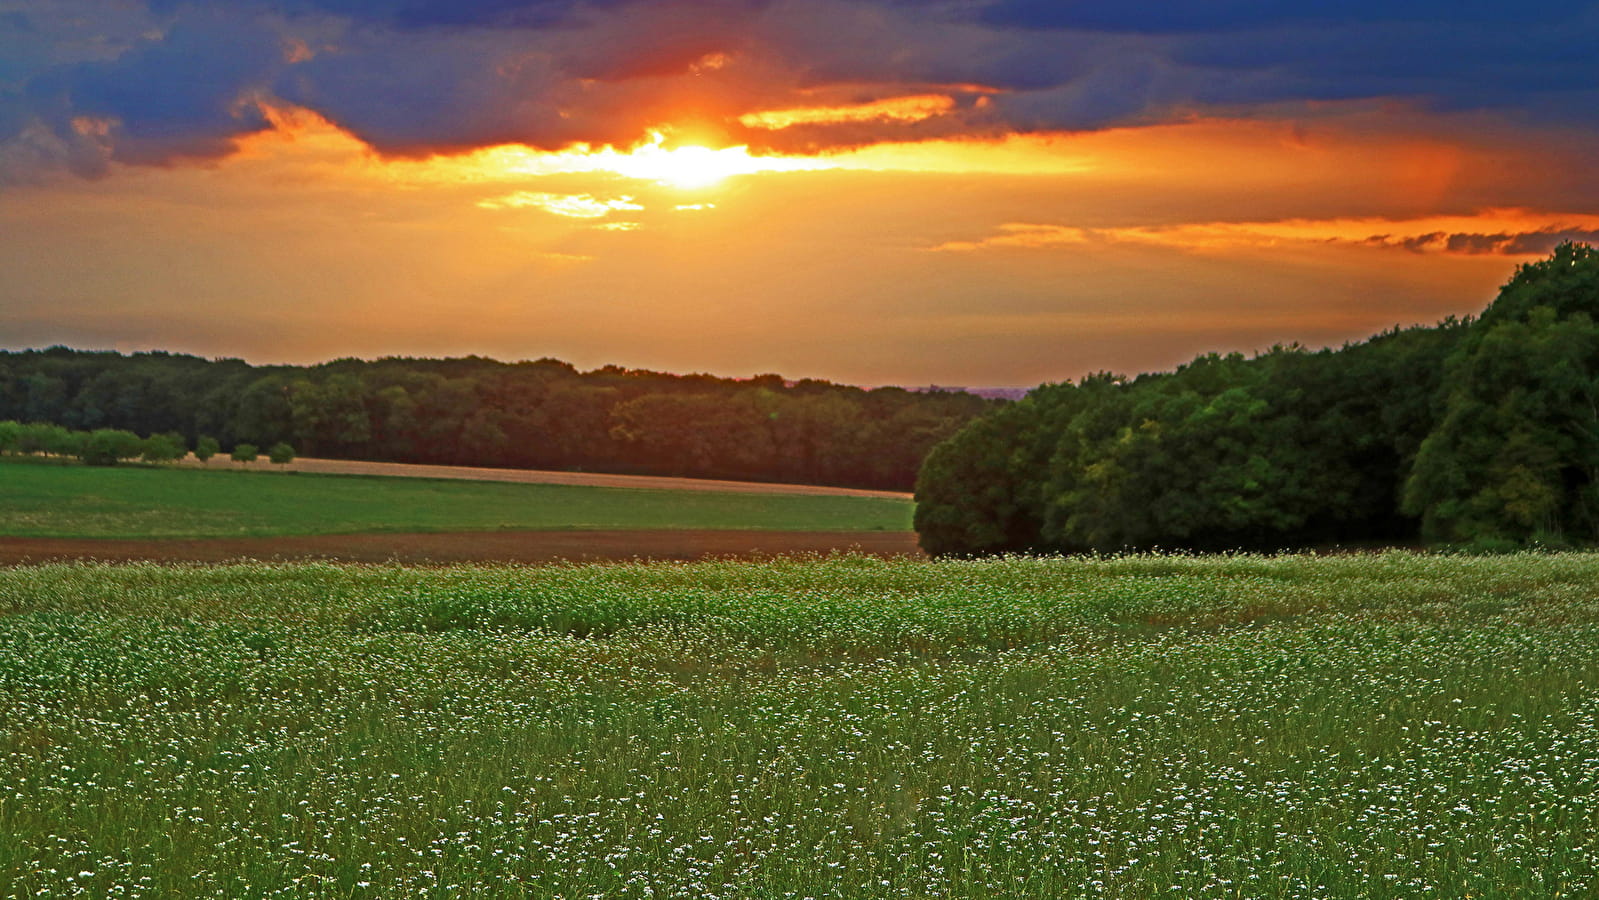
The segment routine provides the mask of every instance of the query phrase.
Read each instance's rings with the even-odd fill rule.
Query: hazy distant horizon
[[[569,363],[556,357],[504,359],[475,354],[464,354],[453,356],[422,357],[391,354],[368,357],[340,356],[306,362],[290,361],[263,362],[237,356],[200,354],[155,347],[127,350],[110,347],[85,347],[59,343],[39,346],[0,346],[0,353],[42,352],[59,347],[72,351],[89,353],[114,352],[127,356],[143,353],[166,353],[215,361],[238,359],[255,368],[282,366],[318,366],[351,359],[369,363],[387,359],[423,359],[440,360],[476,357],[507,365],[535,363],[547,360]],[[589,374],[610,367],[616,367],[634,371],[653,371],[676,376],[706,376],[735,381],[750,380],[767,375],[779,375],[789,384],[811,379],[828,381],[835,384],[869,390],[886,387],[917,391],[937,389],[966,391],[971,393],[1026,392],[1039,385],[957,385],[934,382],[922,384],[862,384],[838,381],[800,373],[768,372],[725,374],[702,370],[672,371],[614,363],[606,363],[593,367],[573,366],[581,374]]]

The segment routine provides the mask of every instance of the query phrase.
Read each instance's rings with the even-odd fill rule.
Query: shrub
[[[145,442],[132,432],[115,429],[98,429],[89,433],[82,442],[77,455],[85,464],[101,466],[114,466],[121,460],[137,458],[145,450]]]
[[[167,462],[181,458],[184,454],[186,449],[180,435],[172,434],[157,434],[144,440],[141,457],[144,461],[155,463]]]

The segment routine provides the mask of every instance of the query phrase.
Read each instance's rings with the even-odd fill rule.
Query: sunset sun
[[[683,189],[701,189],[713,187],[731,177],[761,172],[794,171],[824,168],[826,163],[814,158],[751,155],[747,146],[713,148],[696,144],[668,146],[662,134],[652,133],[649,140],[624,153],[618,153],[608,148],[591,154],[600,169],[607,169],[621,175]]]
[[[458,173],[467,178],[533,177],[582,173],[606,173],[686,190],[710,188],[731,177],[767,172],[811,171],[837,167],[835,162],[823,157],[773,156],[752,154],[747,146],[713,148],[696,144],[669,146],[661,132],[653,132],[643,141],[622,151],[614,147],[579,144],[551,153],[520,145],[503,145],[479,151],[460,163]],[[433,164],[444,170],[456,167],[449,160],[436,160]]]
[[[741,157],[739,153],[743,148],[716,150],[702,146],[690,145],[645,155],[658,170],[655,180],[683,189],[694,189],[714,186],[736,171],[738,163],[748,159],[747,153]]]

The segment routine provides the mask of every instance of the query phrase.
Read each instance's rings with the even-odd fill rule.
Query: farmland
[[[0,835],[0,881],[22,896],[541,897],[1240,897],[1593,896],[1599,881],[1599,555],[1571,554],[1473,558],[1395,553],[1341,556],[1122,557],[933,562],[841,556],[767,561],[525,568],[247,564],[206,567],[60,565],[0,569]]]
[[[0,461],[0,537],[182,538],[538,529],[741,529],[811,531],[909,531],[912,507],[907,499],[633,489],[547,484],[515,484],[456,480],[135,467],[100,468],[24,460]]]

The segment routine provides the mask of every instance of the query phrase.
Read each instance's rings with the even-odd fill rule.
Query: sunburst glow
[[[495,145],[461,153],[440,153],[416,158],[382,157],[356,137],[316,113],[301,108],[262,107],[274,128],[240,139],[234,162],[267,165],[274,159],[293,158],[303,165],[320,165],[329,178],[358,173],[405,185],[520,182],[544,176],[587,174],[614,175],[683,190],[707,189],[733,176],[830,170],[865,172],[908,172],[962,174],[1079,175],[1108,167],[1124,169],[1149,156],[1147,148],[1127,145],[1123,132],[1108,132],[1099,138],[1050,135],[1009,135],[997,138],[887,142],[810,156],[755,153],[743,145],[717,149],[695,144],[670,145],[663,132],[653,132],[649,139],[626,149],[579,143],[553,152],[522,144]],[[1182,146],[1193,152],[1196,126],[1184,126]],[[1166,169],[1173,161],[1162,156],[1151,164]]]
[[[589,172],[606,172],[683,189],[709,188],[730,177],[765,172],[790,172],[832,168],[827,160],[812,158],[752,155],[746,145],[715,149],[694,145],[668,147],[664,135],[657,132],[646,142],[623,152],[609,146],[596,148],[581,144],[558,152],[541,152],[522,146],[493,147],[494,163],[507,174],[532,176]]]

